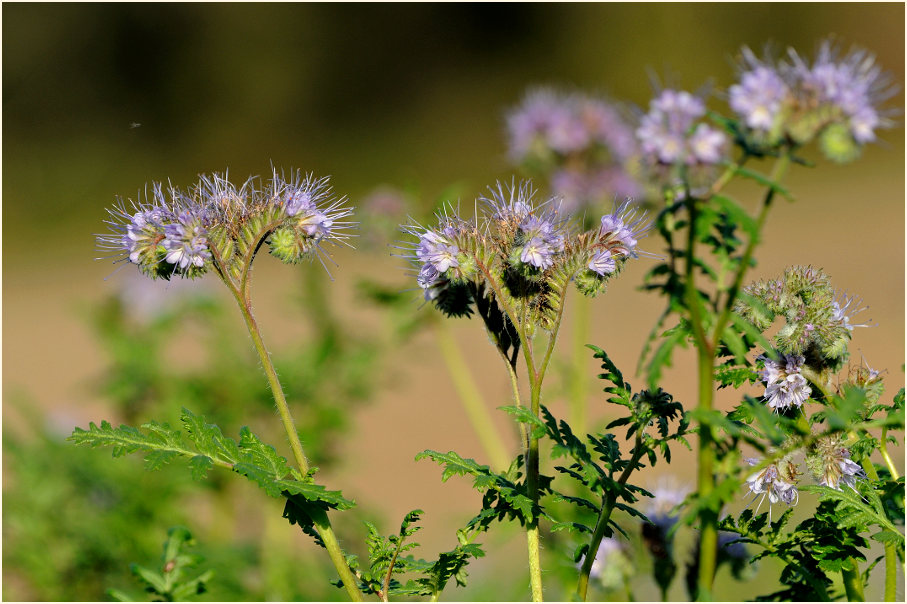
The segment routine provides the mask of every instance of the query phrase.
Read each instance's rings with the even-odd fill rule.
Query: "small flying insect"
[[[143,124],[136,122],[131,122],[129,126],[129,129],[134,129],[139,127]]]

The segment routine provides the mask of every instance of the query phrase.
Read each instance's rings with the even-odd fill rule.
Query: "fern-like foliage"
[[[486,530],[494,520],[518,520],[521,525],[535,518],[548,516],[540,506],[534,506],[525,483],[521,479],[522,456],[517,457],[505,473],[493,473],[489,466],[478,464],[474,459],[465,459],[453,451],[446,453],[427,450],[416,456],[416,460],[430,459],[443,466],[442,481],[446,481],[453,476],[471,476],[475,488],[483,493],[483,507],[481,512],[469,522],[467,529],[479,528]],[[550,492],[552,477],[539,475],[539,493],[543,495]]]
[[[181,429],[153,421],[142,425],[140,429],[125,425],[115,428],[105,420],[98,426],[92,422],[87,430],[76,428],[69,439],[77,444],[95,447],[112,447],[114,457],[140,452],[144,454],[146,469],[155,470],[176,459],[186,459],[193,478],[201,481],[212,467],[217,466],[229,469],[245,477],[256,484],[270,496],[287,500],[284,516],[293,524],[298,524],[306,533],[316,537],[313,518],[325,513],[329,509],[344,510],[354,507],[354,502],[345,499],[339,491],[330,491],[313,481],[314,469],[304,476],[296,469],[290,467],[286,459],[278,454],[272,446],[264,443],[246,427],[241,428],[239,442],[224,436],[217,425],[207,423],[203,418],[184,408],[181,418]]]
[[[413,510],[405,516],[397,534],[384,537],[372,523],[366,522],[368,533],[366,541],[369,560],[367,569],[361,568],[357,556],[347,556],[348,561],[359,582],[359,588],[363,593],[376,595],[385,602],[392,596],[437,598],[453,578],[458,586],[465,586],[467,577],[466,567],[471,559],[483,557],[485,553],[481,546],[472,542],[479,531],[457,530],[459,543],[453,550],[441,553],[436,561],[423,560],[406,553],[417,548],[419,544],[408,540],[421,528],[417,525],[423,510]],[[342,581],[336,581],[335,586],[343,587]],[[401,581],[402,575],[410,575]]]

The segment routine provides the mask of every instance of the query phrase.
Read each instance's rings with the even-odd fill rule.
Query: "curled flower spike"
[[[644,216],[639,216],[625,204],[603,220],[602,226],[579,234],[561,214],[557,197],[536,203],[530,181],[506,185],[499,183],[476,201],[476,219],[465,221],[452,206],[437,214],[437,226],[427,226],[416,223],[401,226],[402,230],[416,240],[400,245],[426,301],[431,301],[446,314],[454,316],[468,315],[478,296],[490,297],[516,314],[510,319],[546,329],[558,320],[557,308],[563,301],[566,287],[572,279],[583,294],[594,295],[604,290],[607,280],[617,274],[627,259],[638,256],[638,239],[644,235],[648,227]]]
[[[845,486],[855,490],[855,486],[858,479],[865,478],[865,474],[860,465],[851,460],[851,453],[843,444],[843,439],[838,436],[831,436],[820,439],[816,444],[812,455],[807,457],[807,465],[821,485],[841,491]]]
[[[168,279],[172,276],[197,277],[213,267],[223,279],[239,284],[247,278],[249,265],[260,247],[267,243],[271,253],[286,262],[297,262],[305,258],[318,258],[325,265],[319,254],[323,242],[348,244],[350,223],[344,220],[352,211],[342,205],[345,200],[333,197],[327,178],[317,179],[297,171],[286,178],[275,170],[268,186],[261,186],[257,178],[250,178],[237,188],[225,174],[201,175],[197,184],[186,192],[170,187],[166,196],[160,183],[153,184],[151,197],[131,203],[130,210],[122,200],[110,212],[112,234],[98,235],[99,248],[109,252],[117,260],[125,260],[136,265],[146,275]]]
[[[745,287],[744,292],[748,295],[736,303],[735,310],[763,332],[770,329],[774,320],[779,315],[785,319],[785,323],[774,337],[774,345],[783,354],[805,357],[807,365],[820,372],[826,369],[840,370],[845,360],[853,326],[846,312],[850,305],[860,303],[851,298],[837,298],[829,276],[820,269],[801,266],[787,268],[780,279],[758,281]],[[750,303],[747,299],[755,299],[759,303]]]
[[[862,146],[876,139],[876,129],[891,125],[880,105],[895,92],[888,76],[875,64],[875,57],[863,50],[855,49],[843,56],[829,41],[824,41],[812,64],[792,49],[788,50],[788,61],[758,60],[749,48],[743,48],[740,81],[729,89],[729,104],[748,130],[756,147],[763,146],[773,147],[783,144],[803,145],[817,138],[825,155],[833,161],[844,162],[856,159]]]
[[[760,372],[760,376],[766,387],[764,395],[770,408],[776,411],[793,407],[800,408],[813,392],[806,379],[800,372],[805,359],[801,356],[784,355],[781,363],[764,356],[756,358],[764,362],[764,369]]]
[[[770,512],[771,514],[771,505],[780,501],[789,505],[796,505],[798,498],[797,480],[800,473],[795,465],[785,458],[780,461],[770,465],[760,471],[753,474],[746,480],[749,491],[755,495],[753,501],[761,495],[755,514],[767,496],[769,500]],[[745,461],[751,465],[758,465],[760,460],[748,457]]]

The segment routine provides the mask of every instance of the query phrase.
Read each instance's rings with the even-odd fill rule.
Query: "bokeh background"
[[[341,599],[309,565],[322,563],[307,538],[284,525],[278,504],[228,476],[206,485],[188,484],[183,467],[143,474],[139,460],[111,460],[107,451],[81,451],[63,441],[73,427],[100,421],[177,421],[180,405],[196,404],[231,435],[246,423],[267,435],[273,422],[264,383],[236,314],[211,279],[186,287],[153,288],[95,258],[94,237],[116,195],[133,197],[153,179],[188,186],[199,173],[228,169],[238,179],[269,172],[271,164],[324,174],[357,206],[380,186],[406,192],[415,216],[446,199],[470,201],[488,185],[515,174],[506,157],[502,117],[533,84],[586,88],[644,108],[653,91],[650,73],[678,87],[726,89],[734,80],[733,57],[742,45],[794,47],[808,55],[826,35],[869,48],[899,83],[904,75],[904,6],[900,4],[212,4],[16,4],[3,6],[3,599],[100,600],[109,586],[140,592],[129,576],[129,563],[155,565],[168,525],[187,524],[196,536],[207,566],[218,570],[210,599]],[[359,502],[362,516],[390,533],[409,509],[425,509],[424,558],[455,545],[453,530],[479,509],[479,495],[463,480],[441,484],[438,468],[412,458],[425,447],[483,458],[438,349],[436,329],[413,293],[390,309],[375,304],[376,289],[392,293],[411,288],[389,246],[392,236],[378,217],[363,222],[361,252],[337,251],[332,284],[318,266],[286,267],[267,257],[256,263],[257,313],[294,403],[312,423],[306,438],[321,456],[322,481]],[[773,276],[794,263],[823,267],[840,289],[861,295],[870,309],[859,316],[878,325],[854,332],[853,356],[887,372],[890,393],[904,383],[904,167],[903,93],[891,99],[899,123],[851,165],[794,169],[786,181],[798,202],[776,205],[753,277]],[[662,301],[637,290],[647,266],[635,262],[593,307],[593,326],[585,341],[604,347],[629,376]],[[523,599],[526,595],[521,534],[502,527],[484,538],[490,556],[471,567],[472,585],[444,598]],[[461,319],[448,325],[491,410],[508,401],[508,383],[479,326]],[[678,399],[690,401],[694,386],[691,358],[679,355],[666,379]],[[590,379],[590,422],[602,422],[610,412]],[[692,473],[682,461],[658,470],[692,488]],[[722,574],[716,597],[736,599],[747,595]],[[516,443],[506,417],[491,411],[510,451]],[[362,542],[361,524],[346,518],[345,542]],[[555,413],[564,410],[557,379],[548,400]],[[639,599],[658,596],[641,581]],[[686,597],[679,579],[671,597]],[[719,94],[709,104],[726,111]]]

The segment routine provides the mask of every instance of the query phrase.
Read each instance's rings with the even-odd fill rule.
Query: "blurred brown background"
[[[695,90],[708,80],[724,91],[735,79],[732,57],[744,43],[759,50],[768,41],[809,54],[826,35],[870,49],[899,83],[904,75],[904,6],[900,4],[365,4],[97,4],[3,4],[3,395],[24,391],[48,411],[61,432],[111,416],[90,385],[104,361],[82,318],[85,309],[121,286],[126,274],[94,259],[94,238],[115,195],[132,196],[153,179],[186,186],[201,172],[228,169],[235,178],[267,173],[271,163],[331,175],[336,190],[356,201],[382,183],[416,190],[425,209],[453,182],[467,203],[487,185],[514,174],[505,157],[503,114],[532,85],[577,86],[645,107],[652,92],[647,69],[676,86]],[[899,124],[852,165],[794,169],[786,180],[798,201],[778,204],[772,213],[753,277],[773,276],[794,263],[824,267],[838,288],[861,295],[871,309],[857,316],[878,326],[854,332],[853,356],[888,372],[889,393],[904,382],[904,167],[903,93],[889,102],[900,109]],[[413,506],[427,511],[423,542],[435,548],[449,545],[449,525],[463,522],[478,507],[478,497],[462,479],[441,486],[437,467],[412,458],[426,447],[482,458],[482,450],[467,423],[431,333],[424,333],[396,353],[376,398],[356,416],[357,431],[339,445],[342,466],[321,479],[394,522]],[[643,340],[662,307],[661,301],[636,289],[648,265],[646,259],[632,264],[593,309],[593,329],[585,340],[607,349],[618,365],[631,374]],[[405,288],[400,261],[385,254],[340,251],[331,298],[359,330],[372,331],[381,316],[357,300],[353,283],[363,274]],[[258,317],[267,338],[277,347],[300,335],[288,311],[299,284],[291,269],[269,259],[257,262]],[[508,384],[479,326],[460,319],[453,329],[491,408],[508,403]],[[694,387],[690,357],[679,356],[667,377],[679,400],[691,400]],[[600,419],[607,413],[600,397],[591,396],[590,416]],[[555,382],[550,406],[564,415]],[[756,190],[738,187],[740,198],[755,200]],[[568,325],[560,348],[565,360],[570,341]],[[495,411],[500,429],[509,434],[508,420]],[[710,107],[727,111],[721,98],[711,98]],[[598,370],[590,355],[589,376]]]

